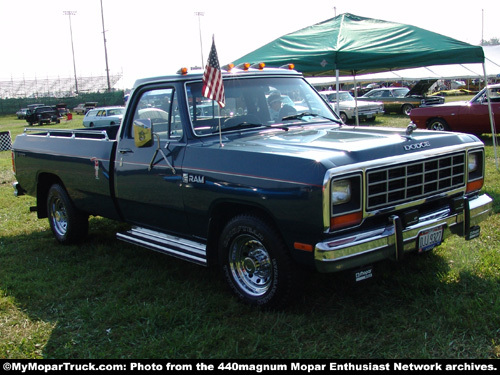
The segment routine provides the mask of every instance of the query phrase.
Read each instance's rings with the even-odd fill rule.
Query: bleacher
[[[57,77],[59,78],[31,79],[0,81],[0,99],[17,98],[55,97],[60,98],[76,96],[75,77],[69,78]],[[108,88],[107,76],[95,76],[91,77],[77,77],[78,83],[78,92],[83,93],[106,92]],[[110,75],[110,83],[111,89],[123,77],[121,75]]]

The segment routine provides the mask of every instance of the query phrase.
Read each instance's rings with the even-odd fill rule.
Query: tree
[[[496,37],[494,37],[487,41],[488,40],[482,40],[481,45],[483,46],[487,46],[500,45],[500,39]]]

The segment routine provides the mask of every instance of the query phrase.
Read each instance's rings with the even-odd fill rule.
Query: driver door
[[[122,132],[116,152],[115,167],[116,173],[115,184],[116,198],[122,214],[127,222],[143,227],[171,233],[185,233],[187,229],[187,222],[184,210],[181,186],[182,178],[182,162],[185,150],[185,139],[181,119],[179,115],[177,96],[175,87],[157,87],[153,89],[144,89],[137,100],[130,103],[128,111],[135,115],[127,117],[124,131]],[[151,124],[151,141],[138,144],[134,138],[134,124]]]

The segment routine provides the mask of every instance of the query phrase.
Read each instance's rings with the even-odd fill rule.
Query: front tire
[[[291,258],[284,243],[274,228],[261,218],[253,215],[241,215],[235,217],[227,224],[222,233],[219,248],[219,261],[221,265],[224,277],[232,290],[240,300],[251,305],[266,307],[282,307],[290,301],[293,295],[297,291],[301,273],[297,266]]]
[[[428,126],[427,125],[428,130],[443,131],[449,131],[450,129],[450,127],[448,125],[444,120],[440,119],[431,119],[433,120],[429,121]]]
[[[86,236],[88,232],[88,216],[77,210],[74,206],[65,189],[60,184],[53,184],[49,190],[47,197],[47,210],[49,223],[56,240],[62,244],[74,244],[82,241]]]

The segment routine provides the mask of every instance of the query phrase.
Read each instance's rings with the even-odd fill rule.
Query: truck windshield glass
[[[224,132],[253,128],[274,126],[279,127],[315,122],[340,121],[328,106],[310,86],[300,78],[281,77],[271,78],[267,77],[255,79],[230,79],[224,81],[225,100],[226,106],[222,108],[215,102],[202,96],[201,90],[203,85],[201,81],[189,83],[186,85],[190,117],[195,135],[209,135],[219,132],[219,125]]]

